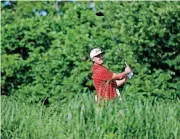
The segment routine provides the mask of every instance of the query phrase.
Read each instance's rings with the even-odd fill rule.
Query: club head
[[[101,12],[97,12],[96,15],[97,16],[103,16],[105,15]]]

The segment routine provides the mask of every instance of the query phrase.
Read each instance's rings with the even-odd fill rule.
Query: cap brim
[[[106,52],[103,52],[99,53],[96,55],[94,56],[98,56],[100,54],[104,54]]]

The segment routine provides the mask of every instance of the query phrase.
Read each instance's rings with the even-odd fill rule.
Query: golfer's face
[[[98,64],[103,64],[103,54],[100,54],[94,57],[94,62]]]

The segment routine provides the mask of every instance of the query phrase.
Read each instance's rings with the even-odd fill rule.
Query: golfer
[[[128,65],[125,69],[124,72],[118,73],[114,73],[110,71],[105,67],[103,65],[103,52],[98,48],[94,48],[90,53],[90,57],[93,62],[92,70],[93,74],[93,82],[96,90],[95,101],[98,102],[98,100],[108,100],[113,99],[119,97],[121,100],[120,96],[121,97],[118,89],[117,88],[122,85],[126,82],[128,78],[127,76],[131,71],[130,67]]]

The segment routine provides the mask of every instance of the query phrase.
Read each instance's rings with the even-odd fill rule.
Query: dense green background
[[[103,18],[95,16],[94,11],[89,7],[91,3],[87,2],[24,2],[12,2],[11,5],[2,5],[2,41],[1,48],[2,68],[1,72],[2,78],[2,94],[10,94],[18,96],[31,102],[35,102],[47,98],[49,102],[58,99],[67,97],[71,93],[78,93],[91,92],[94,90],[91,77],[91,63],[89,57],[90,50],[95,47],[101,47],[105,52],[105,65],[114,72],[119,72],[123,70],[125,66],[120,57],[123,53],[119,53],[113,39],[111,37],[107,24]],[[118,40],[119,45],[124,53],[124,57],[132,68],[135,75],[128,84],[125,93],[131,95],[143,94],[150,95],[160,95],[170,97],[179,97],[179,87],[180,83],[179,78],[180,60],[179,49],[180,51],[179,41],[180,35],[179,31],[180,27],[180,2],[95,2],[96,11],[102,11],[108,19],[114,33]],[[47,11],[47,16],[41,16],[41,10]]]
[[[1,94],[10,97],[10,101],[7,97],[3,98],[3,107],[6,106],[8,110],[14,105],[18,105],[22,111],[21,115],[28,115],[24,110],[30,103],[34,106],[42,102],[46,106],[61,105],[69,107],[72,100],[79,108],[81,114],[81,104],[75,102],[82,100],[82,104],[90,99],[89,105],[93,105],[93,99],[95,93],[91,76],[92,76],[91,68],[92,64],[89,57],[89,53],[93,47],[101,47],[105,53],[105,66],[114,72],[120,72],[124,70],[125,64],[121,58],[123,55],[132,69],[133,69],[134,75],[132,79],[128,81],[126,85],[120,88],[122,95],[129,107],[138,106],[148,108],[148,111],[140,110],[138,114],[144,113],[148,116],[155,105],[155,109],[165,111],[169,110],[173,105],[177,106],[179,102],[180,92],[180,15],[180,2],[94,2],[94,8],[97,11],[102,11],[108,19],[122,52],[120,54],[110,34],[108,26],[103,17],[99,17],[95,16],[95,10],[90,6],[91,2],[32,2],[14,1],[9,4],[1,1]],[[170,131],[166,133],[163,137],[176,138],[179,130],[178,125],[174,127],[169,126],[174,133]],[[150,127],[142,130],[142,137],[146,136],[152,138],[160,137],[162,132],[157,134],[148,136],[146,132],[154,128]],[[122,130],[127,132],[130,138],[134,135],[138,136],[139,133],[122,126]],[[111,133],[111,130],[105,131],[101,135],[89,136],[89,138],[106,138],[104,133]],[[88,137],[85,132],[80,133],[76,130],[79,134],[72,133],[72,138],[79,138],[83,133],[83,137]],[[125,137],[129,137],[124,135],[116,135],[114,129],[112,134],[106,136],[115,136],[114,138]],[[139,130],[147,126],[140,122],[137,126]],[[7,123],[4,130],[8,129],[13,133],[15,127],[10,128]],[[172,120],[179,122],[175,111]],[[106,127],[101,127],[102,121],[98,130],[111,127],[112,123]],[[3,132],[3,137],[8,137],[9,132]],[[128,116],[130,117],[135,112],[131,109]],[[85,95],[87,100],[82,99],[80,95]],[[93,114],[87,111],[87,114],[92,118]],[[39,133],[39,138],[46,136]],[[152,118],[156,115],[157,111],[154,111]],[[27,106],[21,107],[20,102]],[[166,129],[166,124],[161,126]],[[17,136],[12,134],[10,138]],[[10,104],[12,98],[14,103]],[[54,107],[52,111],[57,111]],[[32,134],[32,138],[37,136]],[[145,123],[149,122],[146,118]],[[158,128],[154,125],[157,132]],[[9,113],[13,113],[10,109]],[[67,114],[65,111],[63,116]],[[160,113],[160,117],[164,114]],[[3,118],[3,122],[7,121]],[[33,124],[32,128],[37,124]],[[65,130],[69,128],[65,126]],[[68,131],[73,131],[73,128]],[[12,119],[12,126],[14,120]],[[93,133],[97,131],[92,130]],[[67,138],[69,136],[63,135]],[[8,105],[5,105],[6,101]],[[23,136],[18,138],[24,138]]]

